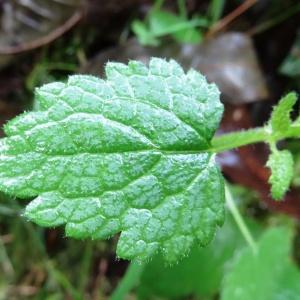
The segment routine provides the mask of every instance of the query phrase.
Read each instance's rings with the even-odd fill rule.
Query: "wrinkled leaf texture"
[[[66,235],[77,238],[104,239],[121,232],[117,247],[117,256],[128,259],[146,260],[157,252],[162,252],[167,261],[174,262],[188,253],[193,244],[206,245],[212,238],[218,225],[223,224],[224,212],[224,194],[223,179],[215,162],[214,154],[209,152],[210,143],[222,115],[223,107],[219,100],[219,92],[215,84],[208,84],[204,77],[193,69],[185,73],[175,61],[152,58],[148,67],[137,61],[131,61],[126,65],[119,63],[107,63],[106,68],[106,80],[84,75],[70,76],[66,83],[58,82],[46,85],[36,90],[37,111],[25,113],[11,121],[5,127],[6,138],[1,139],[0,152],[0,190],[21,198],[36,197],[26,208],[25,216],[40,225],[52,227],[65,224]]]

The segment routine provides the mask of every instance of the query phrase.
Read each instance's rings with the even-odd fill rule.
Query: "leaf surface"
[[[292,233],[290,229],[286,227],[279,227],[270,229],[264,233],[258,243],[258,249],[257,253],[253,253],[249,247],[241,252],[232,265],[232,267],[225,277],[221,300],[233,300],[237,299],[250,300],[254,299],[275,300],[295,300],[299,299],[300,291],[300,273],[296,265],[292,263],[290,256],[292,241]]]
[[[202,37],[200,31],[195,28],[196,22],[193,22],[197,19],[188,20],[176,15],[166,11],[157,10],[152,12],[150,16],[149,21],[150,32],[155,36],[159,37],[168,34],[172,35],[179,43],[193,43],[195,44],[200,42]],[[203,19],[203,23],[205,23]]]
[[[277,150],[272,152],[269,157],[266,165],[270,168],[271,172],[271,176],[269,178],[269,182],[271,185],[271,192],[272,196],[275,200],[279,200],[283,198],[285,194],[288,190],[292,180],[293,176],[294,168],[294,164],[293,157],[290,151],[286,150],[279,151]]]
[[[121,232],[117,248],[117,255],[122,258],[144,260],[161,250],[166,260],[175,261],[187,253],[194,243],[205,245],[212,239],[217,225],[223,224],[224,212],[224,194],[223,179],[214,160],[214,154],[209,153],[210,141],[218,125],[224,108],[219,100],[219,91],[215,85],[207,83],[204,77],[192,69],[186,75],[176,62],[152,58],[148,67],[133,60],[127,65],[109,62],[106,67],[106,80],[84,75],[71,76],[67,83],[51,83],[36,90],[38,111],[26,113],[9,122],[4,128],[8,137],[1,140],[0,149],[0,190],[22,198],[36,197],[26,208],[25,215],[38,224],[51,227],[65,224],[67,237],[104,239]]]
[[[290,114],[297,100],[297,96],[295,92],[291,92],[281,99],[280,100],[277,106],[275,106],[272,113],[270,122],[271,122],[272,129],[275,133],[285,133],[287,129],[288,130],[292,123],[291,119]]]

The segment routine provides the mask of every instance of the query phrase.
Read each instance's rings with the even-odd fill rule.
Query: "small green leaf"
[[[159,40],[153,36],[144,23],[138,20],[134,20],[132,23],[131,27],[133,32],[134,32],[137,37],[139,41],[142,45],[148,45],[155,46],[159,45]]]
[[[137,61],[132,61],[127,65],[109,62],[106,66],[106,80],[84,75],[70,76],[67,83],[52,83],[37,89],[36,94],[39,110],[23,114],[8,123],[4,128],[8,137],[0,140],[0,190],[19,197],[38,197],[26,207],[25,215],[38,224],[51,227],[66,224],[66,236],[81,238],[104,239],[121,232],[116,253],[122,258],[146,260],[156,252],[162,252],[166,260],[174,261],[187,254],[194,243],[205,245],[213,238],[217,226],[224,222],[224,192],[223,179],[215,162],[214,154],[207,151],[210,147],[210,142],[221,119],[223,107],[219,100],[219,92],[215,84],[208,84],[202,75],[192,69],[186,74],[174,60],[168,61],[152,57],[148,67]]]
[[[181,43],[192,44],[196,44],[201,42],[203,37],[201,31],[194,28],[190,28],[188,29],[180,30],[176,32],[175,31],[172,35],[177,42]]]
[[[270,122],[271,122],[272,131],[276,134],[277,133],[284,133],[290,126],[292,122],[290,117],[290,113],[293,107],[297,100],[297,96],[295,92],[291,92],[284,97],[280,100],[277,106],[275,106],[272,113]]]
[[[221,296],[221,300],[251,300],[255,299],[272,300],[294,300],[299,299],[300,291],[300,273],[298,269],[292,262],[290,258],[292,242],[292,234],[291,230],[285,227],[271,228],[263,234],[258,243],[258,252],[254,253],[250,248],[244,249],[232,264],[231,268],[227,273],[224,282]]]
[[[150,26],[150,30],[154,36],[158,36],[157,37],[169,34],[173,36],[178,42],[183,43],[197,43],[201,41],[202,36],[200,32],[194,28],[196,24],[194,25],[196,19],[192,20],[186,20],[181,18],[181,17],[165,11],[153,11],[150,16],[149,21]],[[201,18],[201,24],[203,21]]]
[[[287,149],[282,151],[273,151],[270,155],[268,160],[267,165],[271,170],[271,175],[269,179],[269,183],[271,184],[271,191],[272,197],[276,200],[281,200],[289,188],[293,175],[294,164],[292,154]]]
[[[180,17],[177,16],[169,12],[165,11],[157,10],[153,10],[155,11],[152,11],[149,17],[149,23],[150,29],[153,34],[157,36],[162,36],[170,33],[170,28],[171,28],[179,22],[181,21]]]
[[[133,21],[132,25],[132,29],[141,44],[155,46],[159,45],[159,38],[164,36],[169,35],[173,38],[180,43],[198,43],[202,40],[202,35],[200,31],[195,27],[203,26],[207,27],[208,23],[206,19],[200,16],[196,16],[189,20],[181,16],[176,15],[166,11],[156,10],[152,10],[149,14],[147,19],[144,23],[138,20]]]

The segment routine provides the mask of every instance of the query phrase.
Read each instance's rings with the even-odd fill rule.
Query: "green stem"
[[[268,135],[265,129],[266,128],[253,128],[255,129],[250,129],[245,131],[241,131],[235,132],[230,133],[214,137],[212,140],[212,152],[222,152],[224,151],[254,143],[266,141],[268,137]]]
[[[231,193],[230,190],[226,184],[225,186],[225,193],[226,203],[237,225],[246,241],[251,248],[253,252],[253,253],[257,253],[257,246],[251,234],[242,217],[235,203]]]
[[[226,134],[219,136],[214,137],[212,140],[212,148],[208,151],[217,153],[229,150],[243,146],[255,143],[262,142],[275,143],[282,139],[291,138],[300,138],[300,126],[293,124],[290,128],[283,133],[279,133],[273,134],[270,127],[266,126],[266,127],[255,128],[243,131],[239,131]]]
[[[182,19],[186,20],[187,18],[187,13],[185,4],[185,0],[178,0],[177,3],[179,10],[179,14]]]
[[[127,269],[126,273],[121,280],[118,286],[113,293],[110,299],[111,300],[121,300],[125,299],[126,295],[135,287],[139,280],[142,272],[144,268],[144,264],[141,264],[135,261],[132,261]]]

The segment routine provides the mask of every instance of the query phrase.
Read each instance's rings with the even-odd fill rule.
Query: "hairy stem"
[[[243,131],[239,131],[217,136],[212,139],[212,148],[209,150],[216,153],[225,151],[251,144],[260,142],[264,142],[275,143],[283,139],[300,137],[300,127],[297,123],[297,125],[293,125],[285,132],[281,134],[273,134],[269,126],[263,127],[255,128]]]
[[[266,141],[268,136],[267,132],[266,132],[265,128],[255,128],[249,130],[243,131],[239,131],[226,134],[214,137],[212,140],[212,151],[215,152],[221,152],[254,143]]]

